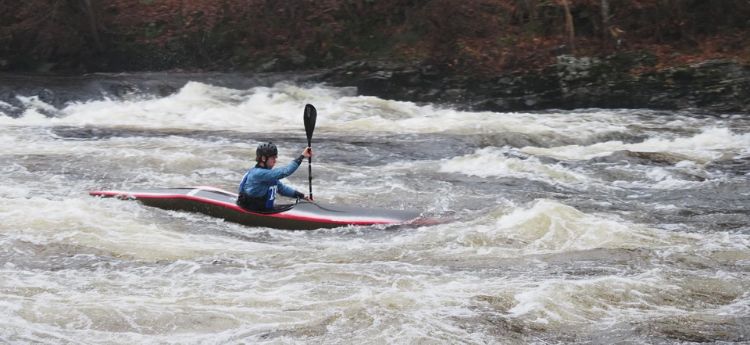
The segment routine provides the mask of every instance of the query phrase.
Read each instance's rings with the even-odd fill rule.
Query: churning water
[[[0,343],[164,344],[169,343],[491,344],[580,342],[585,343],[681,343],[687,341],[750,342],[750,118],[746,116],[646,110],[588,110],[523,113],[466,112],[447,107],[356,96],[356,90],[287,82],[257,82],[239,87],[206,74],[164,93],[145,91],[121,76],[129,92],[110,93],[95,87],[80,89],[81,79],[55,81],[57,90],[76,95],[62,103],[49,101],[49,90],[4,95],[0,110]],[[313,186],[316,199],[329,203],[417,210],[445,220],[430,226],[353,227],[305,232],[246,227],[201,215],[150,208],[137,203],[88,197],[88,190],[212,185],[233,191],[253,159],[256,143],[272,140],[280,147],[280,165],[296,157],[306,144],[301,114],[307,102],[318,107],[318,119],[314,137]],[[304,192],[308,188],[306,167],[286,181]],[[109,76],[88,77],[94,85]]]

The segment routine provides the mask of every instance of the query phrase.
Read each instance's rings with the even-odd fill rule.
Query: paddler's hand
[[[298,199],[303,199],[308,201],[312,201],[309,197],[302,193],[297,191],[296,193],[295,191],[295,197]]]
[[[312,151],[311,147],[306,147],[308,148],[305,148],[302,154],[305,158],[308,158],[312,156]]]

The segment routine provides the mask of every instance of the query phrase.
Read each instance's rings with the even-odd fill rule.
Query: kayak
[[[330,205],[302,200],[292,204],[278,205],[273,210],[266,212],[249,211],[236,205],[237,194],[217,188],[204,187],[174,188],[167,188],[127,191],[106,190],[89,192],[91,196],[136,200],[148,206],[164,209],[202,213],[210,216],[224,219],[228,221],[250,226],[292,230],[310,230],[324,228],[332,228],[351,225],[362,226],[381,224],[398,224],[411,222],[420,218],[420,213],[412,211],[354,207],[350,206]]]

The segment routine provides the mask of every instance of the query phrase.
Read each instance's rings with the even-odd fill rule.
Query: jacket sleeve
[[[287,197],[294,198],[297,191],[293,188],[282,183],[283,182],[279,182],[277,183],[277,187],[279,194],[280,194]]]
[[[260,180],[267,181],[272,181],[282,179],[287,177],[294,173],[300,165],[302,163],[298,160],[294,160],[287,165],[283,167],[269,170],[264,169],[257,172],[255,177]]]

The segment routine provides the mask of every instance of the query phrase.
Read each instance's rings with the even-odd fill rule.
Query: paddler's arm
[[[294,173],[301,164],[303,158],[304,158],[301,154],[299,157],[294,160],[284,167],[271,169],[270,170],[266,169],[256,172],[256,178],[267,181],[279,180],[287,177]]]
[[[259,178],[270,181],[275,180],[279,180],[287,177],[294,173],[301,164],[303,159],[307,158],[312,156],[312,150],[310,147],[306,147],[303,151],[301,155],[284,167],[264,171],[257,175]]]
[[[282,183],[283,182],[278,182],[277,185],[277,189],[279,193],[280,194],[287,197],[296,198],[301,198],[306,199],[305,195],[302,193],[297,191],[293,188]]]

